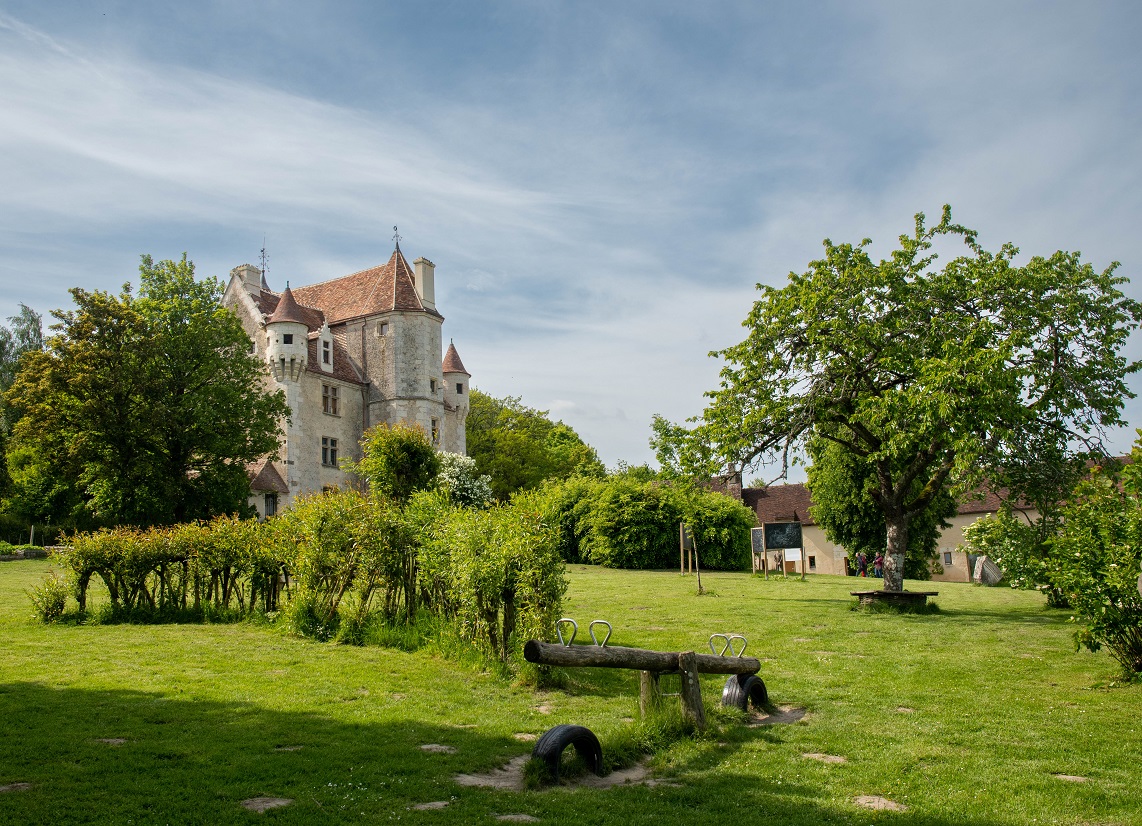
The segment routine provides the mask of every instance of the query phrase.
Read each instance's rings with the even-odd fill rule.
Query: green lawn
[[[637,676],[632,672],[574,671],[568,690],[537,692],[429,655],[306,642],[257,625],[46,627],[33,621],[25,592],[50,568],[46,561],[0,563],[0,785],[30,782],[31,790],[0,792],[0,823],[495,823],[496,814],[529,814],[548,824],[796,823],[1003,824],[1142,824],[1142,686],[1114,686],[1117,666],[1106,654],[1074,653],[1066,613],[1046,609],[1039,595],[940,582],[939,614],[902,616],[851,612],[853,579],[769,580],[734,574],[703,574],[707,596],[694,596],[694,582],[672,573],[620,572],[574,565],[565,613],[581,622],[603,618],[616,626],[611,643],[667,650],[704,650],[711,632],[745,633],[774,702],[808,709],[797,724],[760,728],[734,725],[707,738],[678,744],[654,759],[655,774],[679,784],[515,793],[457,786],[453,775],[498,767],[531,747],[511,735],[541,732],[560,722],[583,723],[613,741],[637,714]],[[293,797],[294,804],[259,815],[240,809],[240,800],[258,796]],[[904,813],[861,810],[852,802],[860,795],[880,795],[909,807]],[[722,678],[702,680],[708,703],[720,697]],[[443,811],[418,811],[409,807],[428,801],[452,801]],[[453,754],[426,753],[418,747],[431,743],[455,747]],[[833,765],[803,757],[812,752],[846,758]],[[1088,778],[1084,783],[1058,779],[1058,774]]]

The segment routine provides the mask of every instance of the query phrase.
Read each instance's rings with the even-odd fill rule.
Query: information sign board
[[[800,522],[788,522],[786,523],[765,523],[764,528],[765,547],[769,550],[802,548],[802,527]]]

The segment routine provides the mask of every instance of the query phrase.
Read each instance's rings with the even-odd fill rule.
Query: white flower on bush
[[[493,496],[489,475],[479,475],[474,458],[455,453],[443,452],[439,454],[440,470],[437,477],[438,486],[446,492],[453,503],[460,506],[480,508],[485,507],[492,502]]]

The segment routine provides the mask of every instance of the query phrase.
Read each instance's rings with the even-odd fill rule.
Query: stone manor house
[[[386,264],[327,281],[276,293],[269,288],[262,270],[248,263],[233,269],[221,303],[236,313],[252,341],[253,351],[267,364],[266,386],[284,391],[292,416],[281,424],[279,459],[263,459],[249,469],[252,492],[250,502],[263,518],[289,506],[295,497],[347,484],[352,477],[338,466],[340,458],[360,459],[359,444],[366,429],[379,423],[420,425],[439,450],[464,454],[470,376],[451,342],[442,359],[442,316],[435,306],[434,263],[422,257],[408,265],[398,245]]]

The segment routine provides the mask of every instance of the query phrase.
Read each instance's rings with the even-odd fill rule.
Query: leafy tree
[[[851,559],[863,551],[869,559],[886,550],[886,527],[883,513],[874,501],[871,491],[876,485],[876,470],[872,464],[827,439],[809,441],[806,449],[813,462],[807,470],[808,486],[813,496],[812,516],[825,532],[829,540],[845,548]],[[909,525],[904,574],[906,578],[927,580],[931,576],[930,562],[935,555],[942,530],[950,525],[946,520],[957,512],[957,502],[945,488],[937,494],[928,508],[913,516]],[[912,495],[918,495],[920,491],[914,489]]]
[[[6,451],[7,440],[14,422],[14,413],[6,399],[6,394],[16,375],[20,359],[24,353],[42,349],[43,343],[41,316],[26,305],[20,303],[20,313],[8,318],[11,327],[0,326],[0,497],[4,496],[10,484],[6,464],[2,459]]]
[[[1066,597],[1074,611],[1074,620],[1083,626],[1076,631],[1076,644],[1097,652],[1104,644],[1129,677],[1142,676],[1142,595],[1139,591],[1139,567],[1142,562],[1142,444],[1142,439],[1135,444],[1132,463],[1119,470],[1113,467],[1107,472],[1097,469],[1078,485],[1063,510],[1058,534],[1051,543],[1047,577]]]
[[[289,413],[283,395],[264,390],[264,365],[250,352],[249,341],[236,316],[219,305],[223,285],[215,279],[195,280],[193,264],[185,256],[179,261],[156,261],[142,256],[138,298],[126,284],[120,296],[77,288],[70,290],[77,309],[52,313],[57,320],[45,350],[26,353],[8,397],[22,417],[15,426],[17,497],[28,503],[36,486],[51,488],[57,496],[107,524],[165,524],[244,510],[249,491],[244,465],[278,448],[278,421]]]
[[[488,476],[479,474],[475,460],[468,456],[447,452],[439,453],[440,469],[437,479],[438,484],[447,494],[450,501],[457,506],[481,508],[488,506],[494,498]]]
[[[490,477],[493,491],[498,500],[505,501],[516,491],[536,488],[546,479],[564,479],[577,474],[601,477],[605,470],[594,449],[582,441],[573,429],[561,422],[552,422],[546,412],[526,407],[519,397],[495,398],[473,389],[470,396],[470,406],[466,429],[467,453],[475,460],[479,472]]]
[[[381,423],[367,430],[361,443],[362,459],[358,462],[343,460],[342,467],[365,478],[373,492],[404,504],[417,491],[432,488],[440,469],[440,459],[429,437],[421,427],[402,423],[391,425]]]
[[[715,354],[726,359],[720,384],[694,430],[679,434],[675,426],[656,427],[654,443],[662,460],[676,460],[692,473],[710,474],[729,464],[751,468],[764,461],[797,462],[809,440],[826,439],[876,469],[870,496],[884,516],[886,536],[885,589],[902,590],[909,527],[953,481],[965,490],[1030,444],[1049,444],[1060,454],[1101,449],[1105,428],[1120,424],[1123,399],[1132,397],[1123,376],[1138,367],[1119,355],[1128,337],[1142,319],[1142,306],[1122,294],[1115,264],[1100,273],[1074,253],[1060,252],[1016,265],[1017,249],[1006,243],[996,254],[980,247],[975,232],[953,222],[946,206],[940,222],[929,229],[922,214],[916,215],[915,230],[889,258],[875,263],[867,253],[868,238],[859,245],[824,243],[825,255],[782,288],[764,286],[744,324],[749,332],[745,341]],[[936,269],[935,240],[962,240],[968,251]]]

